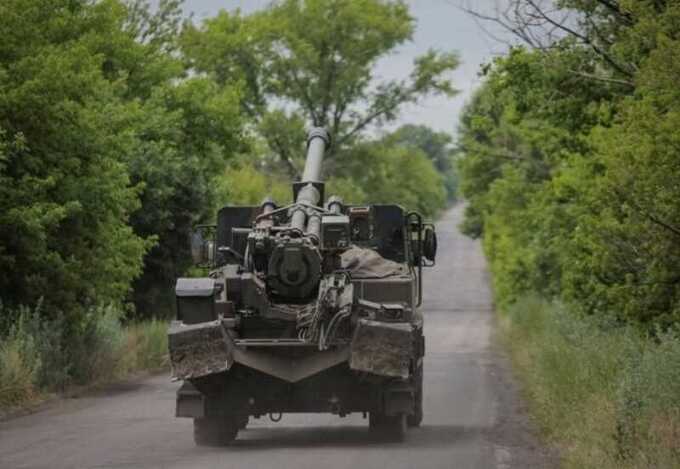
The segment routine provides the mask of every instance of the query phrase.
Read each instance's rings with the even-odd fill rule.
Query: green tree
[[[397,203],[409,210],[417,210],[427,216],[435,216],[446,205],[446,193],[442,176],[424,152],[416,148],[396,144],[389,138],[364,142],[347,149],[337,157],[333,172],[326,182],[326,195],[339,195],[347,204],[379,203]],[[266,159],[254,158],[250,155],[244,155],[232,161],[217,180],[218,208],[226,204],[258,205],[266,196],[270,196],[281,205],[292,202],[291,178],[272,171]]]
[[[580,298],[588,310],[615,312],[619,317],[629,320],[668,326],[680,321],[680,202],[677,197],[677,189],[680,182],[680,168],[677,150],[680,143],[680,94],[677,87],[677,75],[680,71],[680,38],[677,33],[680,26],[680,4],[673,2],[662,8],[653,8],[644,1],[633,10],[636,23],[624,45],[650,50],[637,74],[635,94],[622,101],[615,123],[610,129],[594,129],[593,138],[603,171],[598,172],[589,187],[584,187],[586,208],[577,235],[569,244],[575,262],[565,267],[569,281],[564,285],[569,298]]]
[[[145,258],[143,274],[134,283],[134,302],[139,315],[167,315],[174,307],[174,281],[192,265],[188,242],[194,224],[213,220],[216,201],[216,179],[223,170],[228,160],[241,145],[240,132],[242,122],[240,117],[238,96],[231,89],[219,87],[211,80],[195,77],[176,84],[165,82],[157,84],[150,97],[135,107],[136,111],[130,125],[139,138],[135,149],[127,155],[132,179],[143,185],[140,194],[141,207],[132,214],[131,223],[137,233],[144,236],[156,236],[158,241]]]
[[[74,306],[133,299],[139,314],[166,314],[172,307],[172,285],[189,265],[188,239],[192,225],[211,216],[215,200],[215,176],[221,173],[229,157],[243,148],[240,96],[235,88],[222,86],[205,77],[188,77],[178,49],[182,19],[179,0],[162,0],[153,12],[144,0],[125,3],[120,0],[47,2],[36,0],[13,0],[0,6],[0,31],[5,39],[0,47],[0,125],[4,146],[3,175],[9,182],[3,186],[3,231],[0,256],[14,268],[2,269],[9,303],[31,303],[44,294],[46,309],[75,310]]]
[[[206,20],[201,26],[188,28],[183,37],[183,48],[193,68],[214,77],[220,84],[235,83],[242,89],[243,109],[258,122],[261,135],[280,159],[291,176],[297,176],[301,168],[302,140],[304,125],[327,126],[332,134],[335,142],[329,153],[330,158],[353,145],[370,126],[394,120],[403,104],[418,102],[425,95],[435,93],[451,95],[455,92],[446,74],[459,64],[456,54],[431,51],[416,59],[410,76],[402,80],[379,82],[374,79],[373,70],[377,61],[412,37],[414,22],[404,2],[371,0],[284,0],[249,16],[221,11],[217,17]]]
[[[228,159],[244,147],[241,132],[243,121],[240,115],[238,92],[231,86],[220,86],[207,77],[188,77],[179,49],[179,40],[184,19],[180,0],[161,0],[153,11],[145,0],[136,0],[125,5],[123,18],[119,26],[124,34],[117,42],[107,45],[107,56],[104,70],[106,77],[119,84],[120,98],[129,105],[128,127],[135,140],[134,148],[124,155],[132,181],[140,187],[140,207],[132,214],[130,222],[136,234],[145,237],[154,236],[157,242],[145,257],[142,275],[134,281],[132,297],[138,316],[167,315],[174,307],[173,286],[176,278],[182,275],[191,264],[188,241],[192,228],[196,223],[212,219],[215,202],[215,179],[223,170]]]
[[[680,13],[679,2],[613,2],[585,1],[564,1],[558,6],[574,8],[580,15],[575,31],[544,50],[525,51],[519,48],[490,65],[486,81],[462,117],[460,134],[462,190],[469,201],[465,227],[470,234],[482,236],[495,276],[495,287],[502,301],[511,301],[530,290],[561,297],[587,313],[606,315],[651,329],[676,324],[680,316],[678,255],[680,224],[677,188],[680,183],[677,160],[680,95],[677,90]]]
[[[45,314],[65,313],[72,320],[66,322],[76,329],[84,307],[98,303],[120,302],[128,292],[131,280],[140,273],[143,255],[150,245],[149,240],[134,234],[128,222],[131,213],[139,207],[138,196],[140,188],[132,184],[123,155],[131,151],[133,144],[126,121],[129,108],[117,98],[118,84],[105,77],[106,47],[124,37],[119,26],[125,18],[125,10],[118,2],[106,1],[96,3],[67,1],[9,0],[0,5],[0,117],[0,264],[0,289],[5,305],[34,304],[43,296]]]
[[[428,217],[435,216],[446,204],[446,194],[442,177],[437,171],[430,159],[421,151],[410,147],[394,145],[389,139],[357,144],[337,157],[344,163],[337,168],[337,172],[329,182],[329,193],[337,193],[350,203],[398,203],[408,210],[415,210]]]
[[[256,167],[245,158],[244,161],[235,161],[226,168],[217,183],[217,191],[218,209],[227,203],[231,205],[260,205],[265,197],[272,197],[278,204],[283,205],[292,202],[292,187],[289,181],[279,179],[276,175],[266,176],[262,168]]]
[[[426,126],[408,124],[400,127],[387,138],[396,145],[400,145],[420,150],[431,160],[436,170],[443,176],[448,200],[453,201],[456,197],[458,182],[454,162],[454,157],[455,153],[452,144],[452,136],[443,132],[437,132]]]
[[[465,111],[461,119],[458,147],[461,153],[459,164],[462,194],[469,200],[463,229],[472,236],[484,235],[484,245],[495,275],[495,287],[501,301],[511,301],[529,291],[538,291],[550,296],[560,294],[562,278],[562,261],[567,262],[563,243],[573,232],[579,216],[581,190],[571,187],[566,175],[571,167],[583,167],[582,162],[593,158],[589,134],[595,125],[606,125],[609,120],[606,103],[614,97],[618,85],[589,80],[570,72],[589,58],[590,52],[582,50],[542,52],[516,48],[508,56],[495,61],[482,87]],[[592,171],[581,175],[591,179],[594,167],[587,167]]]

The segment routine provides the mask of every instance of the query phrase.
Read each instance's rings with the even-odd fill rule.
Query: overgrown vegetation
[[[680,163],[678,156],[680,103],[677,81],[680,71],[680,1],[635,1],[565,0],[556,2],[557,11],[533,0],[512,0],[514,7],[497,20],[517,33],[530,47],[513,46],[507,56],[496,59],[485,68],[485,81],[462,116],[459,142],[461,188],[469,203],[463,228],[469,235],[482,237],[493,275],[498,304],[506,312],[510,343],[538,416],[549,435],[564,451],[567,467],[680,467],[678,399],[680,298]],[[546,301],[526,301],[537,294]],[[553,300],[568,306],[551,306]]]
[[[680,96],[676,81],[680,68],[680,2],[628,1],[614,2],[614,10],[595,0],[559,2],[582,16],[584,34],[590,34],[598,51],[567,36],[545,49],[513,48],[508,56],[495,60],[487,70],[486,81],[462,117],[460,138],[462,191],[470,201],[464,229],[471,235],[482,235],[491,261],[500,300],[508,302],[530,291],[561,297],[585,313],[612,316],[653,330],[657,325],[665,328],[677,322],[680,300],[680,198],[676,197],[680,176],[677,152],[679,140]],[[592,27],[609,38],[600,44]],[[609,61],[625,64],[614,68]]]
[[[531,402],[533,412],[551,442],[558,445],[566,468],[621,468],[678,467],[680,451],[680,337],[677,330],[664,333],[652,340],[636,328],[602,320],[596,317],[576,318],[561,305],[549,303],[542,299],[530,296],[517,301],[501,315],[502,328]]]
[[[156,320],[123,326],[121,322],[121,312],[111,307],[89,310],[83,329],[77,336],[78,343],[65,342],[62,319],[45,321],[38,305],[34,310],[23,308],[10,316],[14,318],[7,332],[0,335],[0,410],[17,408],[40,401],[52,393],[64,391],[74,386],[95,384],[123,378],[134,372],[160,369],[167,366],[167,322]],[[0,313],[8,314],[7,308],[1,308]]]

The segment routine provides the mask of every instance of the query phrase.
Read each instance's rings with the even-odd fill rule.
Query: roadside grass
[[[565,307],[529,296],[500,312],[501,328],[530,404],[531,411],[549,441],[558,447],[565,468],[680,468],[680,336],[674,332],[659,333],[651,339],[633,328],[571,314]]]
[[[19,406],[28,401],[34,401],[39,398],[41,394],[36,385],[36,377],[40,363],[31,349],[30,341],[6,340],[0,344],[0,409]]]
[[[168,366],[167,349],[167,322],[155,320],[123,325],[120,312],[110,307],[95,308],[90,312],[77,341],[65,337],[62,320],[47,321],[41,317],[39,304],[34,310],[23,308],[13,314],[14,320],[5,333],[0,336],[0,414],[10,411],[29,407],[56,393],[66,392],[77,386],[91,386],[122,379],[139,372],[158,370]],[[0,306],[0,314],[10,314]]]
[[[157,320],[152,320],[130,325],[124,328],[125,334],[125,347],[122,355],[121,370],[122,374],[127,374],[142,370],[156,370],[168,367],[169,365],[167,341],[167,334],[168,322]]]

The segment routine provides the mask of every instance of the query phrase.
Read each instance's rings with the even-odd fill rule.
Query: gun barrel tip
[[[330,134],[325,127],[313,127],[309,130],[307,139],[308,143],[315,138],[321,138],[325,141],[326,145],[330,145],[331,141],[331,137]]]

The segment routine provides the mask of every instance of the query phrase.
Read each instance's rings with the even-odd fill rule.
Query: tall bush
[[[615,57],[631,62],[633,81],[610,76],[620,72],[609,70],[592,48],[566,37],[547,50],[515,49],[489,66],[485,82],[463,114],[459,139],[461,187],[470,204],[464,226],[470,235],[483,235],[501,302],[511,302],[531,290],[569,301],[582,312],[598,315],[611,315],[654,331],[657,324],[666,329],[680,320],[680,208],[676,194],[680,179],[677,155],[680,96],[677,90],[680,4],[642,1],[618,3],[626,18],[597,15],[580,2],[564,2],[589,19],[591,27],[614,28],[608,49]]]

